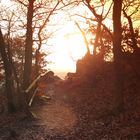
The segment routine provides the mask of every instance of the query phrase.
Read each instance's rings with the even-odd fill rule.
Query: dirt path
[[[114,116],[104,117],[107,111],[105,108],[106,101],[106,97],[101,97],[105,99],[99,99],[100,97],[95,94],[92,93],[88,88],[84,89],[84,87],[80,92],[75,88],[67,88],[63,87],[65,88],[59,88],[55,90],[55,91],[51,93],[52,100],[42,107],[40,108],[42,109],[37,109],[36,113],[41,119],[40,125],[45,125],[47,126],[47,130],[52,131],[54,135],[53,140],[58,139],[63,140],[67,139],[68,140],[103,140],[101,139],[108,140],[117,139],[121,138],[122,140],[125,139],[139,140],[139,134],[140,130],[138,126],[139,126],[140,122],[134,123],[134,119],[128,118],[128,120],[124,120],[125,116],[129,117],[128,116],[128,114],[124,114],[116,117]],[[124,117],[122,120],[122,116]],[[49,91],[48,94],[49,96]],[[129,121],[129,126],[128,124]]]
[[[54,100],[56,101],[51,101],[47,104],[42,106],[41,108],[35,108],[34,112],[40,120],[40,125],[46,125],[49,130],[53,130],[58,133],[63,133],[65,130],[65,134],[67,131],[71,131],[76,124],[77,122],[77,116],[73,109],[68,105],[70,104],[67,104],[60,100]]]
[[[91,92],[91,90],[87,88],[80,88],[80,93],[75,87],[69,88],[64,87],[56,88],[54,91],[47,91],[47,95],[51,97],[51,99],[40,104],[36,104],[35,106],[31,108],[31,111],[37,115],[37,119],[33,120],[27,119],[22,116],[22,114],[14,114],[10,116],[6,117],[0,117],[0,140],[116,140],[120,139],[124,140],[126,139],[135,140],[139,140],[140,132],[139,125],[140,127],[139,115],[137,118],[128,118],[127,119],[128,115],[122,115],[115,117],[116,116],[98,117],[101,116],[105,116],[108,100],[104,97],[103,97]],[[130,117],[134,114],[129,114]],[[5,121],[1,120],[5,118]]]

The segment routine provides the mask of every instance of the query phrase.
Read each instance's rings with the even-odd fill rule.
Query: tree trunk
[[[5,83],[6,91],[8,102],[8,111],[10,112],[14,112],[15,110],[15,108],[13,100],[14,91],[13,89],[14,85],[13,84],[12,71],[10,62],[8,58],[8,56],[6,52],[6,49],[3,36],[1,30],[0,31],[0,50],[4,66],[5,74]]]
[[[86,47],[87,51],[87,55],[90,56],[90,50],[86,36],[84,32],[81,28],[79,24],[76,22],[75,23],[80,31],[83,37]]]
[[[116,83],[115,82],[116,90],[115,88],[116,92],[116,106],[115,104],[116,110],[113,110],[119,112],[123,110],[124,105],[123,104],[123,85],[124,81],[123,62],[122,52],[121,43],[122,38],[121,21],[121,16],[122,4],[122,0],[113,0],[114,4],[113,9],[113,28],[114,32],[113,41],[113,45],[114,61],[115,78],[116,77],[115,81]]]
[[[29,4],[28,7],[27,11],[28,9],[27,16],[27,29],[26,34],[25,49],[25,61],[24,65],[23,78],[23,92],[22,90],[20,96],[21,104],[22,108],[24,112],[25,112],[28,117],[32,117],[32,115],[30,111],[29,110],[26,97],[25,92],[25,91],[29,86],[31,82],[31,78],[32,62],[32,54],[33,38],[33,31],[32,24],[33,16],[34,8],[34,4],[35,0],[28,0]]]
[[[94,45],[93,58],[94,56],[93,60],[95,58],[97,54],[96,51],[98,45],[101,32],[101,28],[102,18],[98,21],[98,23],[96,31],[96,35]]]
[[[35,78],[39,76],[39,55],[40,53],[38,48],[35,53]]]
[[[30,82],[31,78],[30,80],[31,76],[32,62],[32,53],[33,39],[32,40],[33,34],[32,24],[33,14],[33,7],[34,7],[33,5],[35,0],[28,0],[29,2],[27,17],[27,30],[26,35],[25,50],[25,62],[24,66],[23,81],[23,90],[26,90],[30,84],[31,80]]]

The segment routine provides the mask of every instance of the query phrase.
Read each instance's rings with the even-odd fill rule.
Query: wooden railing
[[[42,77],[45,75],[46,75],[47,72],[44,73],[39,75],[29,86],[24,92],[25,94],[26,92],[26,94],[30,92],[36,84],[40,79]],[[36,88],[32,96],[31,95],[31,99],[30,99],[28,104],[30,107],[32,103],[35,96],[35,94],[36,94],[38,89]]]

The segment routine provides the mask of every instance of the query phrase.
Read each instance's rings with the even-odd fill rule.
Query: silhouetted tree
[[[38,4],[35,7],[34,5],[34,9],[38,9],[38,10],[40,9],[41,11],[41,7],[37,6],[40,5],[44,5],[45,12],[44,13],[43,15],[42,13],[44,12],[38,13],[36,13],[36,17],[42,17],[41,22],[40,20],[38,24],[38,18],[37,18],[33,21],[35,22],[34,31],[36,28],[37,32],[36,30],[37,33],[37,36],[35,40],[37,44],[38,45],[36,50],[35,53],[35,77],[37,77],[40,73],[39,58],[41,54],[40,53],[41,48],[44,43],[44,40],[46,44],[48,40],[48,39],[52,37],[50,36],[54,33],[53,32],[49,33],[49,31],[46,36],[46,32],[44,35],[45,29],[47,27],[47,23],[48,23],[50,18],[53,14],[58,6],[60,2],[59,0],[54,4],[54,6],[48,13],[47,9],[45,9],[47,7],[48,7],[50,3],[49,2],[47,6],[47,3],[46,6],[44,1],[42,1]],[[45,16],[44,20],[43,18],[44,14],[46,15]]]
[[[94,6],[93,1],[89,0],[83,0],[83,2],[89,9],[92,13],[94,15],[95,19],[90,19],[90,20],[95,22],[96,20],[97,24],[95,26],[94,24],[94,29],[95,27],[94,32],[95,37],[94,41],[95,39],[93,46],[94,46],[93,55],[93,59],[97,60],[95,59],[97,58],[95,58],[97,54],[97,48],[99,45],[100,40],[101,42],[102,35],[101,33],[103,28],[108,31],[109,31],[105,25],[104,26],[103,22],[107,17],[109,13],[112,6],[112,3],[108,9],[107,13],[104,9],[106,2],[102,1],[101,2],[97,2],[97,5],[95,1],[94,3],[96,4]],[[96,7],[101,8],[101,12],[97,12]],[[102,47],[104,46],[99,46]]]
[[[13,83],[13,77],[12,70],[8,55],[6,50],[6,46],[4,40],[1,30],[0,31],[0,49],[1,55],[3,62],[5,74],[5,89],[6,89],[5,91],[7,96],[8,102],[8,111],[11,112],[15,111],[15,108],[13,100],[14,91],[13,86],[14,88]]]
[[[32,24],[33,16],[34,8],[33,10],[35,0],[28,0],[29,4],[28,6],[27,19],[27,30],[26,34],[25,49],[25,61],[24,66],[23,81],[23,90],[28,89],[26,88],[30,85],[31,79],[30,80],[32,65],[32,55],[33,39],[33,33]]]
[[[119,111],[123,110],[124,105],[123,104],[123,90],[124,78],[124,74],[123,69],[124,71],[123,62],[123,58],[121,42],[122,38],[122,34],[121,19],[122,4],[122,0],[113,0],[114,5],[113,6],[113,45],[114,61],[114,65],[116,80],[116,85],[115,83],[116,89],[116,110],[114,111]]]

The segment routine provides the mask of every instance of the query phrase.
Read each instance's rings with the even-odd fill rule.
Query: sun
[[[68,47],[69,54],[72,60],[73,59],[74,61],[78,61],[77,60],[82,58],[85,54],[87,52],[85,44],[82,36],[79,32],[75,32],[75,33],[68,34],[65,39],[65,41]]]
[[[76,64],[77,60],[81,59],[86,53],[87,52],[83,37],[80,31],[73,25],[74,26],[67,26],[67,29],[62,29],[58,37],[54,39],[53,40],[53,48],[52,53],[49,57],[50,59],[53,63],[49,65],[50,69],[52,69],[54,71],[59,72],[57,71],[64,72],[75,72],[76,70]]]

